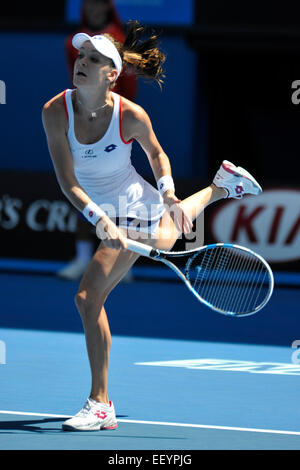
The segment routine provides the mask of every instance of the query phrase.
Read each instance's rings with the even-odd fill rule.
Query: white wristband
[[[100,218],[104,215],[105,215],[105,212],[98,206],[93,202],[92,201],[87,204],[83,210],[83,214],[89,222],[90,222],[95,226]]]
[[[162,176],[157,182],[157,186],[160,193],[162,195],[168,190],[176,191],[175,190],[174,182],[172,176],[168,175],[164,175],[166,176]]]

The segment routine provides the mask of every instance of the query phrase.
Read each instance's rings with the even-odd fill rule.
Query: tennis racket
[[[173,270],[185,284],[191,293],[201,302],[215,311],[223,314],[238,317],[251,315],[262,309],[268,302],[272,294],[274,286],[274,280],[272,270],[266,261],[259,255],[247,248],[233,244],[221,243],[211,244],[188,251],[169,252],[150,247],[142,243],[127,239],[127,248],[136,253],[161,262]],[[175,258],[179,259],[180,266],[174,264]]]

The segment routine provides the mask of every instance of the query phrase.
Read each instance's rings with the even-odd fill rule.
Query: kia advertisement
[[[299,264],[300,260],[300,190],[289,188],[268,188],[260,195],[255,197],[247,196],[239,200],[235,199],[229,200],[214,208],[209,220],[209,233],[213,242],[224,242],[233,243],[247,247],[261,255],[271,264],[284,264],[292,268],[293,264]]]

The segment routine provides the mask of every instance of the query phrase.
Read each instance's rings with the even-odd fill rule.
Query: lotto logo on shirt
[[[113,144],[111,144],[107,146],[104,150],[104,151],[108,153],[116,149],[117,147],[117,145]]]

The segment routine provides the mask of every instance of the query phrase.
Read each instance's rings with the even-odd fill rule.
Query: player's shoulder
[[[122,110],[123,120],[124,120],[133,124],[133,123],[144,122],[149,119],[149,117],[147,113],[143,107],[123,97],[122,98]]]
[[[66,116],[64,98],[65,91],[62,91],[49,100],[43,105],[42,112],[43,121],[47,122],[52,123],[64,121],[66,120]]]

